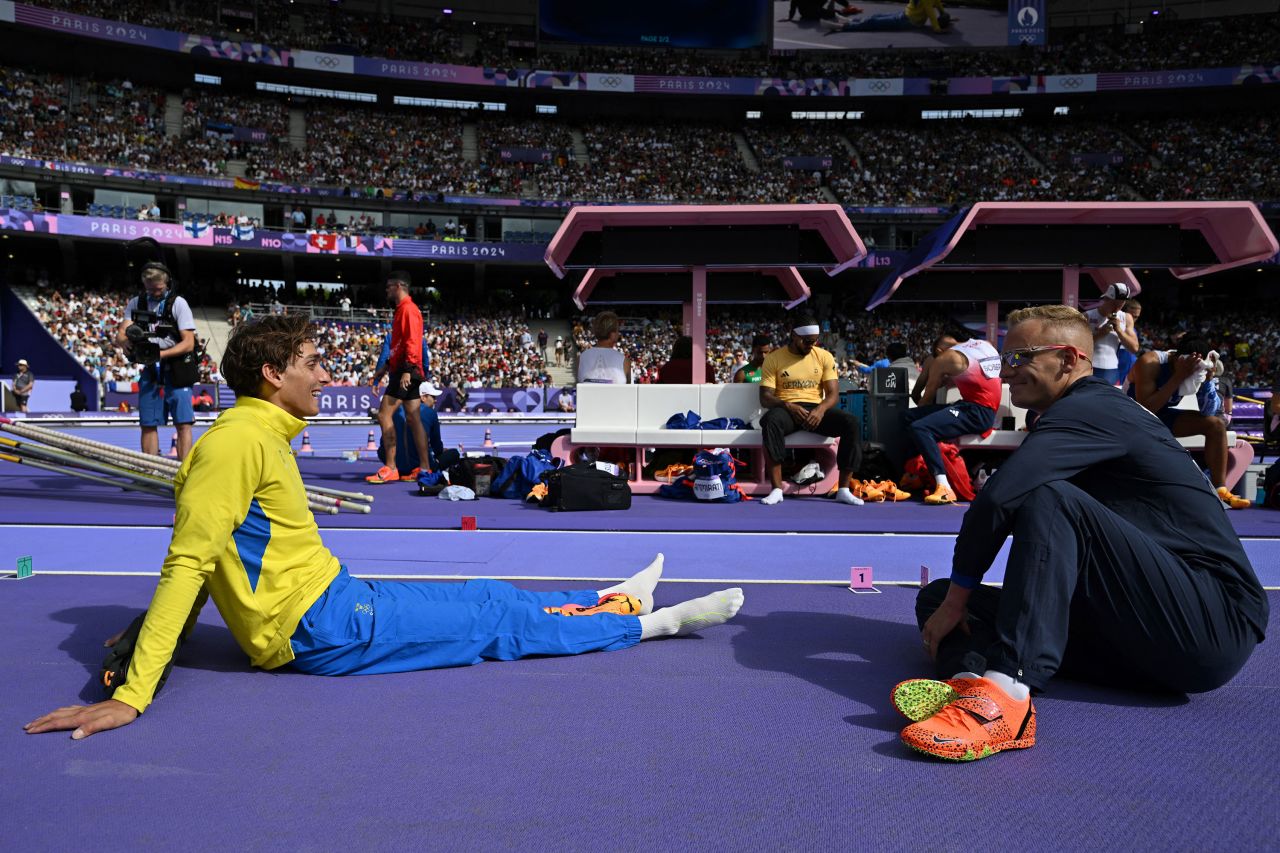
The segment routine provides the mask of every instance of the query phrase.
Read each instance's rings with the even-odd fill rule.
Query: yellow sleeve
[[[177,509],[173,537],[161,571],[161,577],[142,627],[125,683],[112,696],[142,713],[153,700],[157,683],[177,644],[179,635],[190,630],[206,597],[205,582],[214,570],[219,557],[226,551],[231,534],[245,518],[264,469],[260,446],[255,443],[246,445],[245,436],[233,428],[209,432],[197,443],[177,479]]]
[[[838,380],[838,374],[836,369],[834,357],[828,352],[824,350],[821,357],[822,363],[822,371],[820,381],[825,382],[834,380]]]
[[[934,32],[942,33],[942,28],[939,18],[939,11],[942,4],[937,0],[926,0],[925,5],[926,12],[930,25]]]

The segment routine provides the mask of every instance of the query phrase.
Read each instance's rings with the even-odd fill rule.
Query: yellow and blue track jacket
[[[124,683],[113,697],[143,712],[152,700],[158,680],[182,633],[191,629],[204,602],[210,595],[234,637],[254,665],[271,670],[294,659],[290,639],[301,618],[339,573],[339,561],[323,546],[289,442],[306,424],[269,402],[240,396],[235,407],[223,414],[195,445],[175,477],[177,511],[172,541]]]
[[[905,13],[910,23],[916,26],[924,26],[927,22],[935,32],[941,32],[943,28],[938,15],[943,9],[943,0],[909,0]]]

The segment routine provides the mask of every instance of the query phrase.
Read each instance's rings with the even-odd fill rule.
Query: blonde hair
[[[1066,305],[1040,305],[1016,310],[1009,314],[1006,322],[1009,329],[1026,321],[1037,320],[1041,322],[1043,330],[1064,338],[1081,338],[1092,341],[1092,329],[1085,315],[1078,310]]]
[[[597,340],[604,340],[609,337],[615,332],[619,330],[619,319],[616,313],[609,311],[603,311],[592,319],[591,326],[592,332]]]

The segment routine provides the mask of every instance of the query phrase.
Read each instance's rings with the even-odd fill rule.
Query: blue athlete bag
[[[508,459],[500,474],[493,482],[490,489],[490,496],[518,500],[523,500],[546,473],[554,470],[560,465],[560,460],[553,457],[548,451],[538,449],[527,455],[515,455]]]
[[[731,455],[726,451],[716,452],[701,449],[693,459],[693,470],[673,483],[660,486],[658,492],[661,497],[735,503],[749,498],[743,493],[736,480],[736,465]]]

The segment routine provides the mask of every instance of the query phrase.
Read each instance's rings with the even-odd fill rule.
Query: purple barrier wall
[[[0,372],[9,382],[16,371],[16,361],[22,357],[28,361],[38,387],[41,378],[71,379],[79,383],[87,398],[90,408],[98,408],[98,382],[47,331],[8,287],[0,283],[0,321],[3,325],[3,333],[0,337]]]

